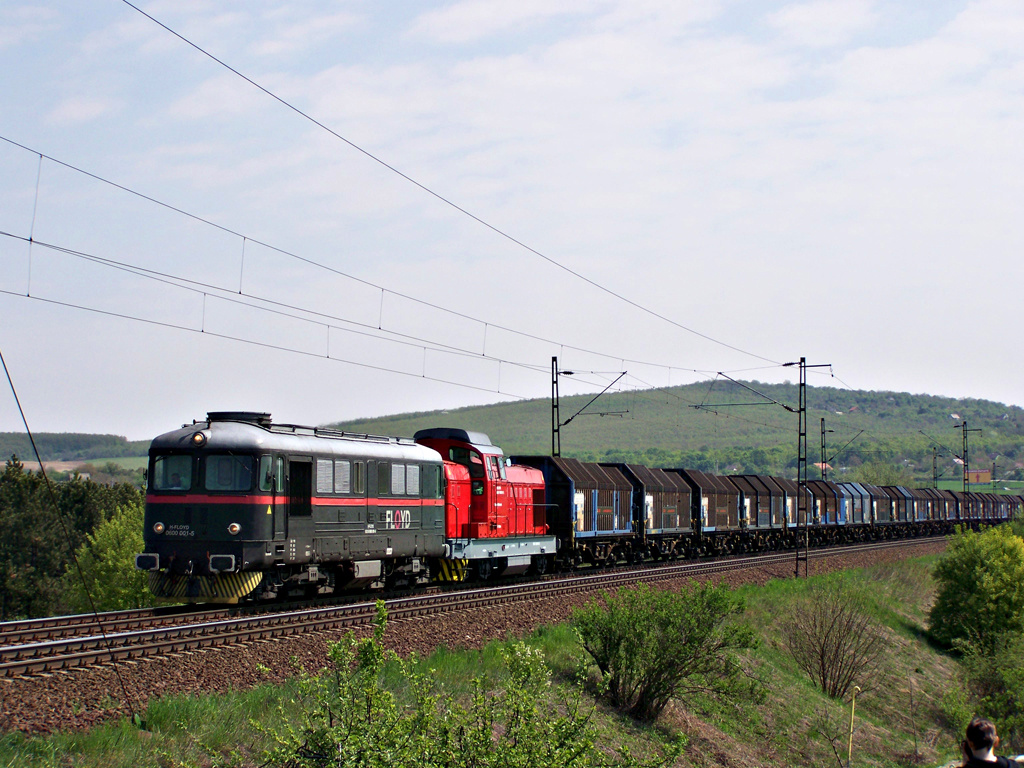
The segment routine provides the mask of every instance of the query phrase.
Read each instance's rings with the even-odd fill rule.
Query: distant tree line
[[[73,461],[95,459],[146,456],[148,451],[149,441],[128,441],[124,436],[68,433],[39,433],[34,435],[35,442],[43,461]],[[29,438],[23,433],[8,433],[0,433],[0,456],[8,457],[13,455],[25,458],[34,456]]]

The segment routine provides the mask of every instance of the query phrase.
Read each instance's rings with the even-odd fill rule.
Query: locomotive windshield
[[[249,491],[252,487],[253,467],[254,461],[252,456],[226,455],[211,454],[205,457],[205,489],[209,491]]]
[[[169,490],[190,490],[192,486],[192,455],[172,455],[158,456],[154,458],[153,469],[151,476],[151,488],[158,491]]]

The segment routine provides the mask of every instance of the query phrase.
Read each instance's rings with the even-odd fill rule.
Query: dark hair
[[[990,721],[976,716],[968,725],[966,731],[966,738],[972,747],[977,750],[989,749],[995,745],[997,737],[995,725]]]

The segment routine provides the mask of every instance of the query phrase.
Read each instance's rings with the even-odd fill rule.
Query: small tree
[[[842,587],[837,583],[827,583],[813,589],[808,597],[795,606],[783,629],[783,637],[795,661],[826,694],[837,699],[843,699],[855,683],[863,689],[868,689],[885,648],[879,625],[868,615],[863,597],[854,591]]]
[[[599,669],[612,704],[641,721],[654,721],[673,698],[697,692],[758,698],[763,693],[760,684],[745,677],[732,651],[754,646],[754,634],[748,627],[734,624],[728,620],[744,611],[744,603],[723,586],[700,585],[675,593],[639,584],[635,588],[621,590],[614,596],[603,594],[603,602],[591,601],[585,608],[575,611],[572,620],[584,649]]]
[[[120,610],[138,608],[152,604],[152,597],[148,589],[147,573],[135,569],[134,556],[143,551],[143,510],[141,504],[129,504],[116,509],[110,519],[101,523],[76,552],[76,558],[87,580],[84,585],[77,568],[71,563],[63,578],[65,588],[64,597],[68,610],[78,612],[91,611],[94,604],[97,610]],[[92,599],[91,604],[86,593],[87,587]]]
[[[962,531],[951,538],[947,552],[934,569],[934,577],[938,585],[938,593],[930,614],[930,631],[937,641],[947,646],[969,643],[984,652],[991,651],[996,641],[1004,632],[1024,632],[1024,540],[1014,535],[1010,527],[1005,525],[980,532]]]

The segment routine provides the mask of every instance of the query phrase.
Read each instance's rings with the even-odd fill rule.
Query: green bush
[[[730,618],[744,612],[744,603],[724,586],[700,585],[676,593],[652,589],[644,583],[633,588],[620,590],[617,596],[603,595],[603,602],[591,601],[585,608],[575,611],[572,619],[583,647],[602,675],[602,681],[612,704],[640,721],[655,721],[671,699],[697,692],[735,696],[759,697],[762,691],[758,682],[745,677],[732,651],[754,647],[754,635],[749,627],[729,622]]]
[[[966,654],[964,662],[969,687],[976,705],[977,713],[990,719],[995,723],[1003,745],[1018,751],[1024,749],[1024,636],[1012,631],[1003,635],[993,644],[991,652],[987,653],[973,649]]]
[[[1024,632],[1024,540],[1014,535],[1010,527],[1005,525],[976,533],[963,530],[951,538],[947,552],[935,567],[934,576],[938,586],[938,593],[929,618],[931,635],[940,643],[947,646],[970,644],[983,651],[990,651],[1001,634],[1009,631]]]
[[[299,720],[270,735],[276,743],[263,764],[280,768],[324,768],[343,765],[364,768],[504,768],[554,766],[562,768],[590,768],[594,766],[641,766],[640,762],[626,754],[612,759],[595,745],[595,731],[576,698],[554,687],[542,653],[521,642],[511,642],[502,651],[508,677],[497,687],[480,678],[473,680],[467,702],[437,691],[432,670],[422,671],[417,657],[403,660],[382,646],[387,614],[380,602],[374,636],[357,641],[350,632],[343,641],[329,645],[329,667],[321,675],[300,677]],[[672,761],[682,748],[678,743],[666,751],[664,758],[651,764],[662,766]]]

